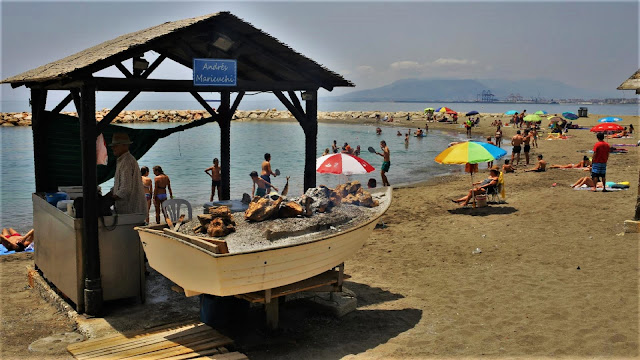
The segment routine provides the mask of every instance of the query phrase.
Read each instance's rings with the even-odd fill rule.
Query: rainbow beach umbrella
[[[496,160],[506,155],[506,151],[494,145],[487,143],[471,141],[467,141],[450,146],[435,157],[435,161],[441,164],[474,164]],[[473,171],[471,171],[471,182],[473,187]],[[473,207],[475,207],[475,197],[474,195]]]
[[[474,164],[483,162],[487,162],[499,159],[507,154],[506,150],[488,143],[471,141],[467,141],[450,146],[435,157],[435,162],[442,164]]]

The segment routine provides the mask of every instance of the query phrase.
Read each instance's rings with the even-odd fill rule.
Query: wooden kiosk
[[[305,156],[304,189],[316,186],[315,163],[317,152],[317,94],[319,87],[329,91],[338,86],[355,86],[351,82],[298,53],[269,35],[228,12],[220,12],[199,17],[164,23],[147,29],[121,36],[70,56],[3,80],[14,87],[25,86],[31,89],[33,139],[35,144],[47,144],[50,120],[73,101],[78,112],[82,161],[81,181],[83,188],[84,207],[81,230],[66,238],[54,240],[38,222],[34,223],[35,233],[36,265],[45,277],[57,287],[62,280],[51,278],[53,274],[47,267],[40,267],[51,255],[44,254],[44,259],[37,253],[52,241],[67,242],[78,245],[75,261],[84,264],[81,271],[61,276],[75,277],[64,281],[79,284],[83,298],[82,303],[78,294],[76,303],[77,311],[100,316],[105,295],[105,280],[113,269],[102,262],[97,212],[96,139],[128,104],[141,92],[189,92],[212,116],[182,126],[177,131],[211,122],[217,122],[221,130],[222,198],[230,199],[230,130],[232,117],[245,93],[251,91],[272,92],[297,119],[305,134]],[[177,80],[153,79],[149,76],[166,58],[192,69],[195,58],[233,59],[237,61],[237,83],[232,86],[194,86],[193,79]],[[62,185],[80,185],[57,183],[47,167],[48,154],[45,146],[34,146],[35,179],[36,183],[35,198],[55,190]],[[123,91],[127,93],[101,121],[95,121],[96,91]],[[46,110],[47,91],[69,91],[65,99],[50,110]],[[221,99],[219,109],[212,109],[198,92],[219,92]],[[122,77],[96,77],[94,73],[114,66],[122,73]],[[50,214],[42,213],[44,223]],[[149,62],[144,57],[151,57],[160,54]],[[139,269],[141,263],[128,265]],[[232,103],[232,92],[236,95]],[[34,208],[38,200],[34,198]]]

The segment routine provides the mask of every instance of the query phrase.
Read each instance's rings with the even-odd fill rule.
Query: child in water
[[[277,191],[279,191],[276,187],[271,184],[260,177],[259,177],[257,172],[253,170],[250,174],[251,179],[252,177],[253,184],[252,193],[256,196],[262,197],[266,195],[266,190],[267,186],[271,187]],[[256,186],[257,184],[257,188],[256,190]]]

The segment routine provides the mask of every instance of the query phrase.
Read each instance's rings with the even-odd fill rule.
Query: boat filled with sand
[[[303,196],[289,199],[277,196],[272,197],[254,198],[245,212],[231,213],[227,207],[210,208],[208,213],[196,216],[190,221],[178,224],[173,228],[167,225],[136,227],[150,266],[184,289],[186,296],[205,294],[228,296],[276,288],[313,277],[337,266],[355,254],[369,237],[382,216],[390,206],[392,198],[391,188],[375,189],[370,193],[362,188],[358,182],[352,182],[330,189],[324,186],[310,189]]]

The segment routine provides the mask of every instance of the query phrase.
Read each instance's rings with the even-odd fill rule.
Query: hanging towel
[[[108,161],[108,155],[106,145],[103,134],[100,134],[97,138],[96,145],[97,165],[107,165]]]

